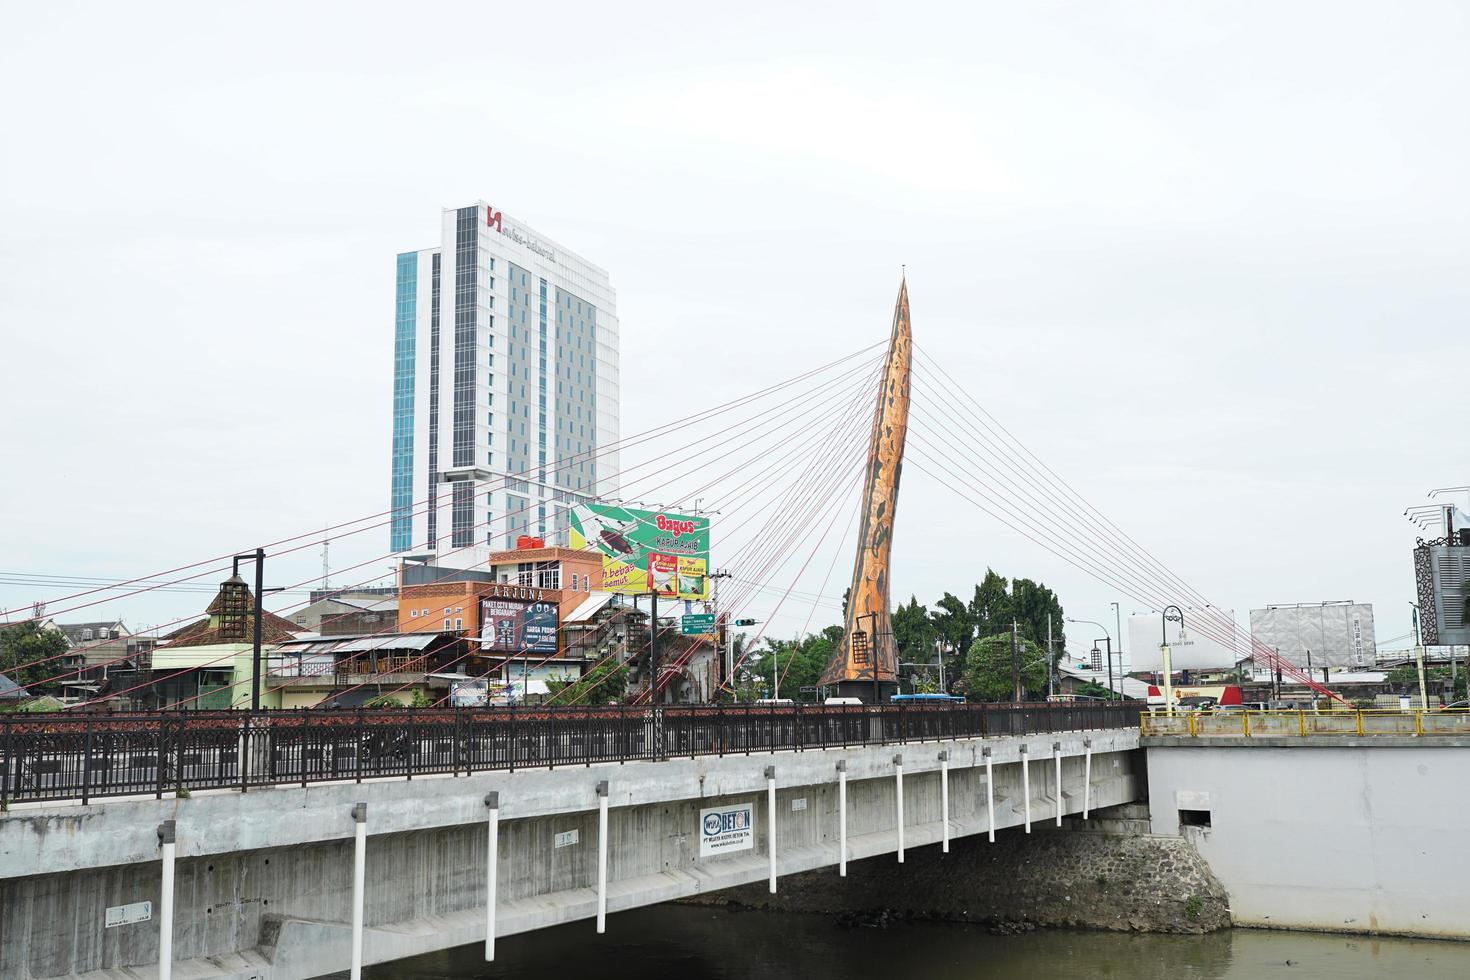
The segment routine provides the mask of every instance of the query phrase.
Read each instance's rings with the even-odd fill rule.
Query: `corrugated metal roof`
[[[432,644],[442,634],[436,633],[391,633],[362,636],[328,637],[306,640],[297,639],[280,644],[276,649],[277,653],[297,655],[309,654],[366,652],[391,649],[422,650]]]
[[[341,652],[366,652],[375,650],[400,649],[423,650],[439,638],[439,633],[409,633],[407,634],[390,634],[379,636],[370,636],[347,640],[341,647],[335,648]]]
[[[612,601],[613,594],[605,592],[594,592],[565,617],[564,622],[569,624],[583,622],[589,620]]]

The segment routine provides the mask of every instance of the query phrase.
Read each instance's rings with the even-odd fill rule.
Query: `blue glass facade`
[[[412,548],[415,350],[417,279],[417,253],[404,253],[397,256],[391,479],[391,549],[398,552]]]

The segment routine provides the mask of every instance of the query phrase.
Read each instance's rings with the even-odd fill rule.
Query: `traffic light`
[[[753,619],[738,619],[734,621],[734,625],[739,626],[750,626],[757,625],[757,621]]]

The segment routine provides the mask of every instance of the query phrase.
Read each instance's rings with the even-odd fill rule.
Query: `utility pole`
[[[1049,700],[1054,696],[1054,655],[1052,625],[1052,617],[1049,611],[1047,617],[1047,695]]]
[[[720,613],[718,599],[720,580],[731,576],[728,571],[718,570],[710,574],[709,578],[713,581],[711,599],[709,604],[713,609],[716,625],[715,642],[719,664],[718,672],[721,684],[727,683],[728,679],[726,675],[727,667],[731,662],[727,649],[730,631],[727,623],[722,631],[720,624]]]
[[[255,564],[255,587],[253,601],[253,623],[251,697],[251,711],[260,710],[260,664],[262,648],[262,603],[264,590],[263,583],[263,566],[265,555],[263,548],[258,548],[252,553],[234,556],[232,578],[237,580],[240,560],[253,560]]]
[[[1124,674],[1124,649],[1123,636],[1121,630],[1121,619],[1120,604],[1116,602],[1111,603],[1115,611],[1115,629],[1118,635],[1119,641],[1118,658],[1120,681],[1121,688],[1121,679]]]
[[[658,627],[657,604],[658,592],[655,590],[650,592],[651,603],[650,626],[650,704],[656,706],[658,702]]]
[[[1017,622],[1013,619],[1011,639],[1012,645],[1011,671],[1013,684],[1013,703],[1020,703],[1022,699],[1022,688],[1020,666],[1020,658],[1017,629]]]
[[[260,670],[262,643],[263,567],[265,556],[264,548],[257,548],[255,552],[255,588],[253,622],[253,645],[251,711],[260,711]]]

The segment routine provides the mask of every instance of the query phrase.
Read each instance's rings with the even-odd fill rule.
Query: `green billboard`
[[[709,518],[601,504],[580,504],[572,508],[570,515],[570,541],[571,547],[598,551],[602,558],[602,590],[633,595],[656,593],[663,598],[702,599],[709,597],[709,551],[710,525]]]

